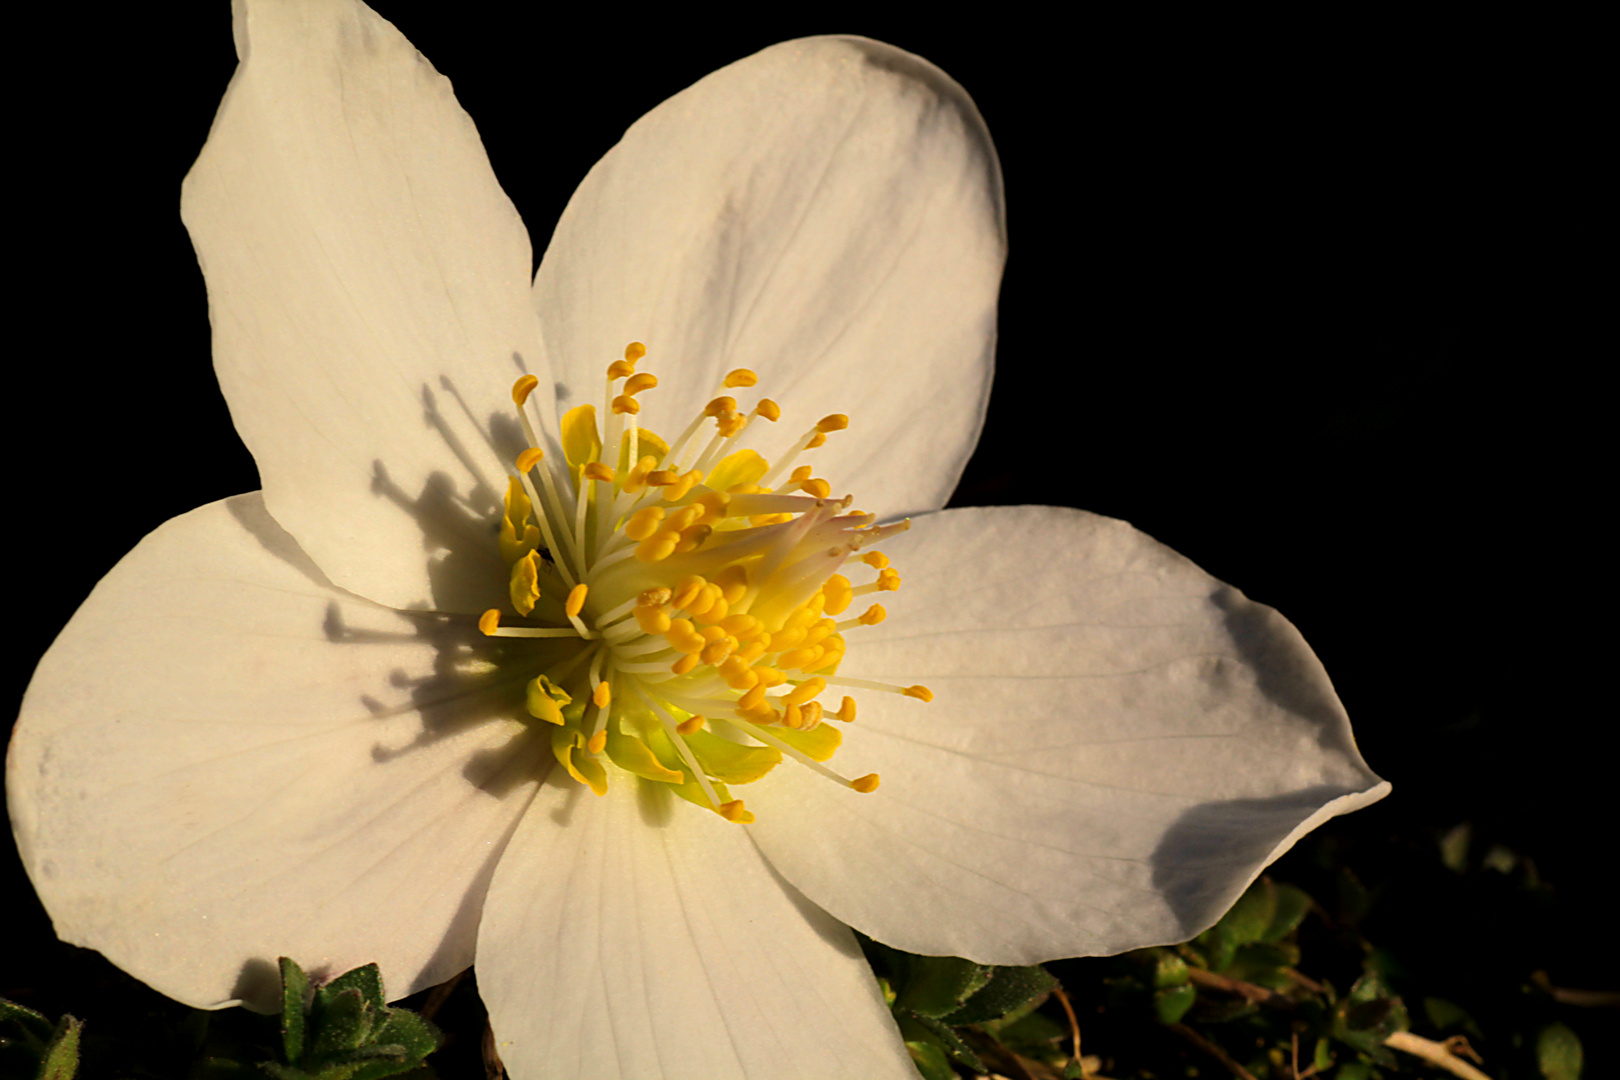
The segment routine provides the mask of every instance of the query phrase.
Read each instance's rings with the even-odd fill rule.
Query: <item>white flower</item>
[[[845,923],[904,950],[1025,964],[1186,938],[1211,923],[1272,858],[1326,818],[1387,791],[1364,765],[1325,673],[1291,625],[1120,522],[1059,508],[939,511],[971,450],[985,409],[1004,246],[999,168],[982,122],[968,97],[928,63],[876,42],[832,37],[783,43],[705,78],[637,123],[584,181],[530,282],[526,233],[447,84],[395,29],[353,0],[238,5],[240,64],[182,203],[207,279],[220,383],[263,476],[264,492],[225,500],[168,522],[99,585],[39,665],[8,758],[8,801],[26,867],[64,939],[99,950],[165,994],[201,1007],[262,998],[278,954],[332,974],[375,959],[395,994],[442,981],[475,960],[501,1051],[514,1077],[910,1077],[912,1067]],[[799,437],[830,413],[849,427],[803,459],[876,521],[916,516],[882,549],[906,575],[886,620],[842,629],[849,649],[835,665],[737,622],[733,640],[675,677],[665,669],[687,654],[663,622],[683,617],[677,593],[688,576],[727,587],[719,504],[664,531],[683,502],[621,495],[634,455],[599,482],[571,541],[572,472],[561,467],[566,409],[610,401],[602,372],[633,340],[650,348],[638,424],[674,440],[735,369],[745,418],[758,392],[780,402],[720,452],[749,446],[780,467]],[[895,688],[849,688],[860,717],[810,730],[842,732],[841,777],[882,775],[853,789],[791,759],[728,797],[689,775],[687,802],[614,763],[684,756],[677,724],[717,706],[710,727],[745,742],[807,739],[782,700],[754,729],[735,711],[750,676],[725,663],[755,641],[789,678],[773,698],[820,672]],[[734,602],[777,631],[878,529],[811,485],[782,533],[764,535]],[[499,537],[512,462],[532,440],[547,456],[531,474],[555,561],[537,568],[539,606],[521,618],[511,609],[525,535],[520,503]],[[571,637],[483,637],[477,616],[503,610],[502,626],[576,627]],[[532,438],[522,429],[512,383],[526,370]],[[852,590],[877,583],[878,568],[853,560]]]

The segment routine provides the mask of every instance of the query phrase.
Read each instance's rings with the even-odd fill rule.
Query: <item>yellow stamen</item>
[[[816,430],[822,434],[845,429],[849,426],[849,417],[844,414],[830,414],[816,423]]]
[[[646,355],[647,349],[645,345],[638,341],[633,341],[627,345],[624,354],[624,358],[631,363],[637,362]]]
[[[514,384],[512,390],[512,399],[517,406],[522,407],[532,392],[537,386],[539,381],[536,375],[530,374],[524,374]]]
[[[918,699],[924,702],[929,702],[933,700],[933,692],[925,686],[919,684],[908,687],[903,691],[904,695]]]
[[[867,565],[880,570],[889,567],[890,561],[885,554],[879,551],[870,551],[861,556],[861,561]]]
[[[739,368],[728,373],[724,380],[723,384],[726,388],[751,387],[757,384],[758,378],[754,371],[744,368]]]
[[[706,718],[701,715],[695,715],[678,724],[676,729],[682,736],[688,736],[702,730],[706,722]]]
[[[628,396],[632,396],[656,387],[658,383],[657,377],[649,373],[639,373],[629,377],[623,388],[623,393]]]
[[[601,462],[589,462],[583,469],[583,479],[613,483],[616,474],[614,469]]]
[[[836,715],[839,720],[846,723],[851,723],[856,719],[857,707],[855,699],[849,696],[844,696],[840,707]]]
[[[565,612],[571,618],[577,617],[582,610],[588,593],[588,586],[581,582],[571,590],[565,604]]]
[[[592,700],[598,708],[606,709],[611,704],[611,690],[609,682],[603,681],[598,683],[594,691]]]
[[[634,363],[626,360],[617,360],[607,367],[607,378],[611,381],[626,378],[634,373]]]
[[[860,623],[868,626],[880,624],[886,619],[886,610],[881,604],[872,604],[859,618]]]
[[[639,542],[647,539],[656,533],[665,515],[663,508],[658,506],[646,506],[632,514],[626,522],[623,531],[628,538]]]
[[[704,407],[704,415],[712,418],[717,417],[724,413],[735,413],[737,409],[737,403],[735,398],[728,396],[721,396],[713,399]]]
[[[800,684],[789,694],[783,699],[788,703],[794,705],[802,705],[809,701],[825,690],[827,684],[824,678],[815,677],[807,680]]]
[[[611,403],[612,412],[618,415],[628,414],[633,415],[638,414],[641,408],[640,403],[632,397],[625,395],[619,395],[614,398]]]
[[[717,809],[721,816],[730,822],[745,824],[753,822],[756,818],[752,813],[746,810],[743,800],[737,799],[720,804]]]
[[[671,671],[677,675],[684,675],[689,673],[699,665],[700,659],[695,652],[683,656],[671,665]]]
[[[500,613],[498,609],[493,608],[486,611],[478,620],[478,627],[485,636],[493,636],[499,627]]]
[[[544,451],[537,447],[529,447],[520,453],[516,459],[516,466],[520,472],[526,473],[533,469],[544,457]]]
[[[781,413],[780,406],[771,399],[766,398],[760,400],[756,407],[756,412],[765,419],[771,422],[779,421]]]
[[[828,481],[819,478],[805,481],[802,486],[806,494],[819,498],[826,498],[830,496],[831,488]]]
[[[606,746],[607,738],[607,733],[605,729],[598,731],[591,735],[586,745],[590,753],[595,754],[600,754]]]
[[[874,792],[880,786],[880,778],[878,773],[870,773],[851,781],[850,786],[856,791],[864,794]]]

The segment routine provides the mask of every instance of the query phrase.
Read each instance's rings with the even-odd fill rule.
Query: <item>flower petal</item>
[[[738,395],[745,409],[756,392],[777,399],[785,412],[760,447],[772,458],[824,415],[845,412],[853,421],[815,457],[816,470],[838,485],[859,482],[860,507],[884,517],[944,505],[980,431],[990,380],[1005,235],[999,164],[983,122],[968,95],[944,73],[917,57],[866,39],[825,37],[786,42],[723,68],[651,111],[593,168],[563,213],[535,280],[535,298],[555,369],[570,394],[564,405],[599,399],[603,368],[633,339],[650,348],[643,369],[661,374],[659,390],[643,396],[642,422],[672,438],[716,391],[723,373],[740,365],[758,371],[759,388]]]
[[[458,607],[430,578],[430,555],[457,546],[464,531],[495,517],[505,485],[501,457],[522,449],[509,391],[521,368],[540,366],[538,327],[527,295],[532,253],[523,224],[493,176],[477,133],[443,77],[390,25],[353,0],[287,4],[250,1],[237,4],[236,34],[240,61],[203,151],[183,186],[182,212],[207,279],[216,366],[235,424],[259,465],[267,507],[336,583],[390,606]],[[551,381],[540,369],[542,404],[548,416]]]
[[[915,1073],[852,934],[771,872],[742,828],[673,798],[661,785],[615,770],[607,795],[599,799],[554,771],[521,823],[492,881],[479,934],[477,972],[501,1056],[513,1076],[556,1076],[579,1080],[659,1080],[914,1079]]]
[[[837,917],[879,940],[909,951],[1019,964],[1183,940],[1211,924],[1268,863],[1326,818],[1368,804],[1389,791],[1362,760],[1326,674],[1293,625],[1122,522],[1065,508],[1024,507],[949,511],[919,519],[909,533],[884,543],[906,581],[881,626],[854,634],[840,674],[930,686],[933,702],[867,692],[837,760],[850,775],[876,770],[883,784],[873,795],[856,795],[804,772],[781,769],[749,795],[756,841],[782,875]]]
[[[522,692],[458,673],[465,634],[458,626],[385,610],[332,587],[265,511],[256,494],[215,503],[170,521],[145,539],[100,583],[43,659],[26,695],[8,760],[8,804],[24,863],[63,940],[93,948],[168,996],[205,1008],[274,991],[276,957],[289,955],[318,975],[378,961],[390,992],[400,997],[469,965],[484,889],[511,828],[532,794],[532,760],[502,706]]]

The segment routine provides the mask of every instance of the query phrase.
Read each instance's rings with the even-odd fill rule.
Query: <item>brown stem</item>
[[[1178,1023],[1169,1026],[1175,1032],[1201,1050],[1218,1061],[1240,1080],[1257,1080],[1254,1076],[1220,1047],[1206,1039],[1196,1031],[1184,1024]]]

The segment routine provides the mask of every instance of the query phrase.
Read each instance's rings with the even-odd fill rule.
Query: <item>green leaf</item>
[[[1155,989],[1163,989],[1183,985],[1190,981],[1185,960],[1170,949],[1159,948],[1152,950],[1155,967],[1153,985]]]
[[[953,1011],[988,982],[993,969],[961,958],[911,955],[909,965],[909,975],[897,998],[896,1009],[909,1009],[923,1016],[941,1017]]]
[[[1154,1007],[1158,1019],[1164,1024],[1177,1024],[1197,1000],[1197,988],[1189,983],[1183,985],[1164,988],[1157,991],[1154,997]]]
[[[1277,903],[1276,886],[1267,878],[1262,877],[1252,884],[1217,924],[1217,930],[1224,933],[1235,945],[1242,945],[1261,940],[1273,921],[1276,913]]]
[[[958,1074],[950,1064],[944,1049],[934,1042],[921,1039],[911,1040],[907,1039],[905,1045],[924,1080],[959,1080]]]
[[[279,961],[282,986],[282,1011],[280,1023],[284,1053],[288,1064],[296,1066],[302,1059],[306,1046],[306,1013],[309,991],[307,976],[295,961],[287,957],[281,957]]]
[[[1431,1025],[1437,1029],[1461,1028],[1478,1037],[1483,1037],[1483,1033],[1471,1015],[1460,1006],[1448,1000],[1432,997],[1424,997],[1423,1002],[1424,1012]]]
[[[323,997],[319,992],[310,1016],[311,1035],[308,1053],[311,1067],[340,1051],[356,1049],[363,1044],[369,1032],[370,1024],[365,1000],[359,988],[352,987],[333,995]]]
[[[1057,986],[1057,980],[1038,965],[1026,967],[1000,966],[988,969],[986,982],[957,1008],[942,1018],[948,1024],[956,1025],[980,1023],[1000,1019],[1044,996]]]
[[[37,1076],[39,1080],[74,1080],[79,1062],[79,1043],[83,1023],[70,1015],[64,1014],[56,1026],[51,1042],[47,1048]]]
[[[377,1033],[377,1042],[397,1044],[405,1048],[407,1054],[419,1062],[439,1048],[442,1042],[442,1035],[438,1028],[426,1019],[409,1010],[396,1008],[387,1010],[387,1018]]]
[[[380,1013],[386,1008],[383,986],[378,965],[371,963],[344,973],[334,978],[317,989],[316,999],[319,1004],[347,990],[353,989],[359,991],[364,1002],[370,1009]]]
[[[1344,1000],[1335,1008],[1331,1032],[1334,1037],[1383,1065],[1394,1065],[1394,1056],[1384,1045],[1385,1039],[1394,1032],[1407,1030],[1410,1021],[1403,1003],[1388,988],[1376,973],[1369,972],[1355,983]]]
[[[1276,888],[1276,902],[1272,920],[1262,936],[1262,940],[1269,943],[1276,943],[1296,930],[1306,917],[1312,903],[1311,897],[1303,890],[1291,885],[1279,884]]]
[[[1347,1062],[1340,1065],[1334,1075],[1334,1080],[1372,1080],[1374,1073],[1371,1065],[1361,1062]]]
[[[1317,1038],[1314,1050],[1312,1064],[1320,1072],[1325,1072],[1332,1067],[1334,1059],[1331,1049],[1330,1040],[1326,1037]]]
[[[42,1014],[4,998],[0,998],[0,1022],[11,1022],[16,1024],[33,1043],[42,1046],[53,1037],[55,1027],[47,1017]]]
[[[985,1024],[985,1030],[993,1035],[1003,1045],[1012,1049],[1031,1049],[1049,1046],[1070,1035],[1068,1027],[1038,1011],[1032,1011],[1014,1020],[1004,1022],[992,1021]]]
[[[901,1031],[904,1036],[907,1029],[906,1020],[919,1027],[940,1044],[953,1060],[980,1074],[988,1071],[976,1054],[960,1037],[951,1026],[936,1018],[912,1012],[902,1015]]]
[[[1471,823],[1464,821],[1455,826],[1442,836],[1439,842],[1440,855],[1443,866],[1456,873],[1463,873],[1467,870],[1468,855],[1472,837]]]
[[[1583,1067],[1583,1049],[1577,1034],[1564,1024],[1556,1022],[1542,1028],[1537,1038],[1536,1053],[1539,1071],[1546,1080],[1579,1080]]]

